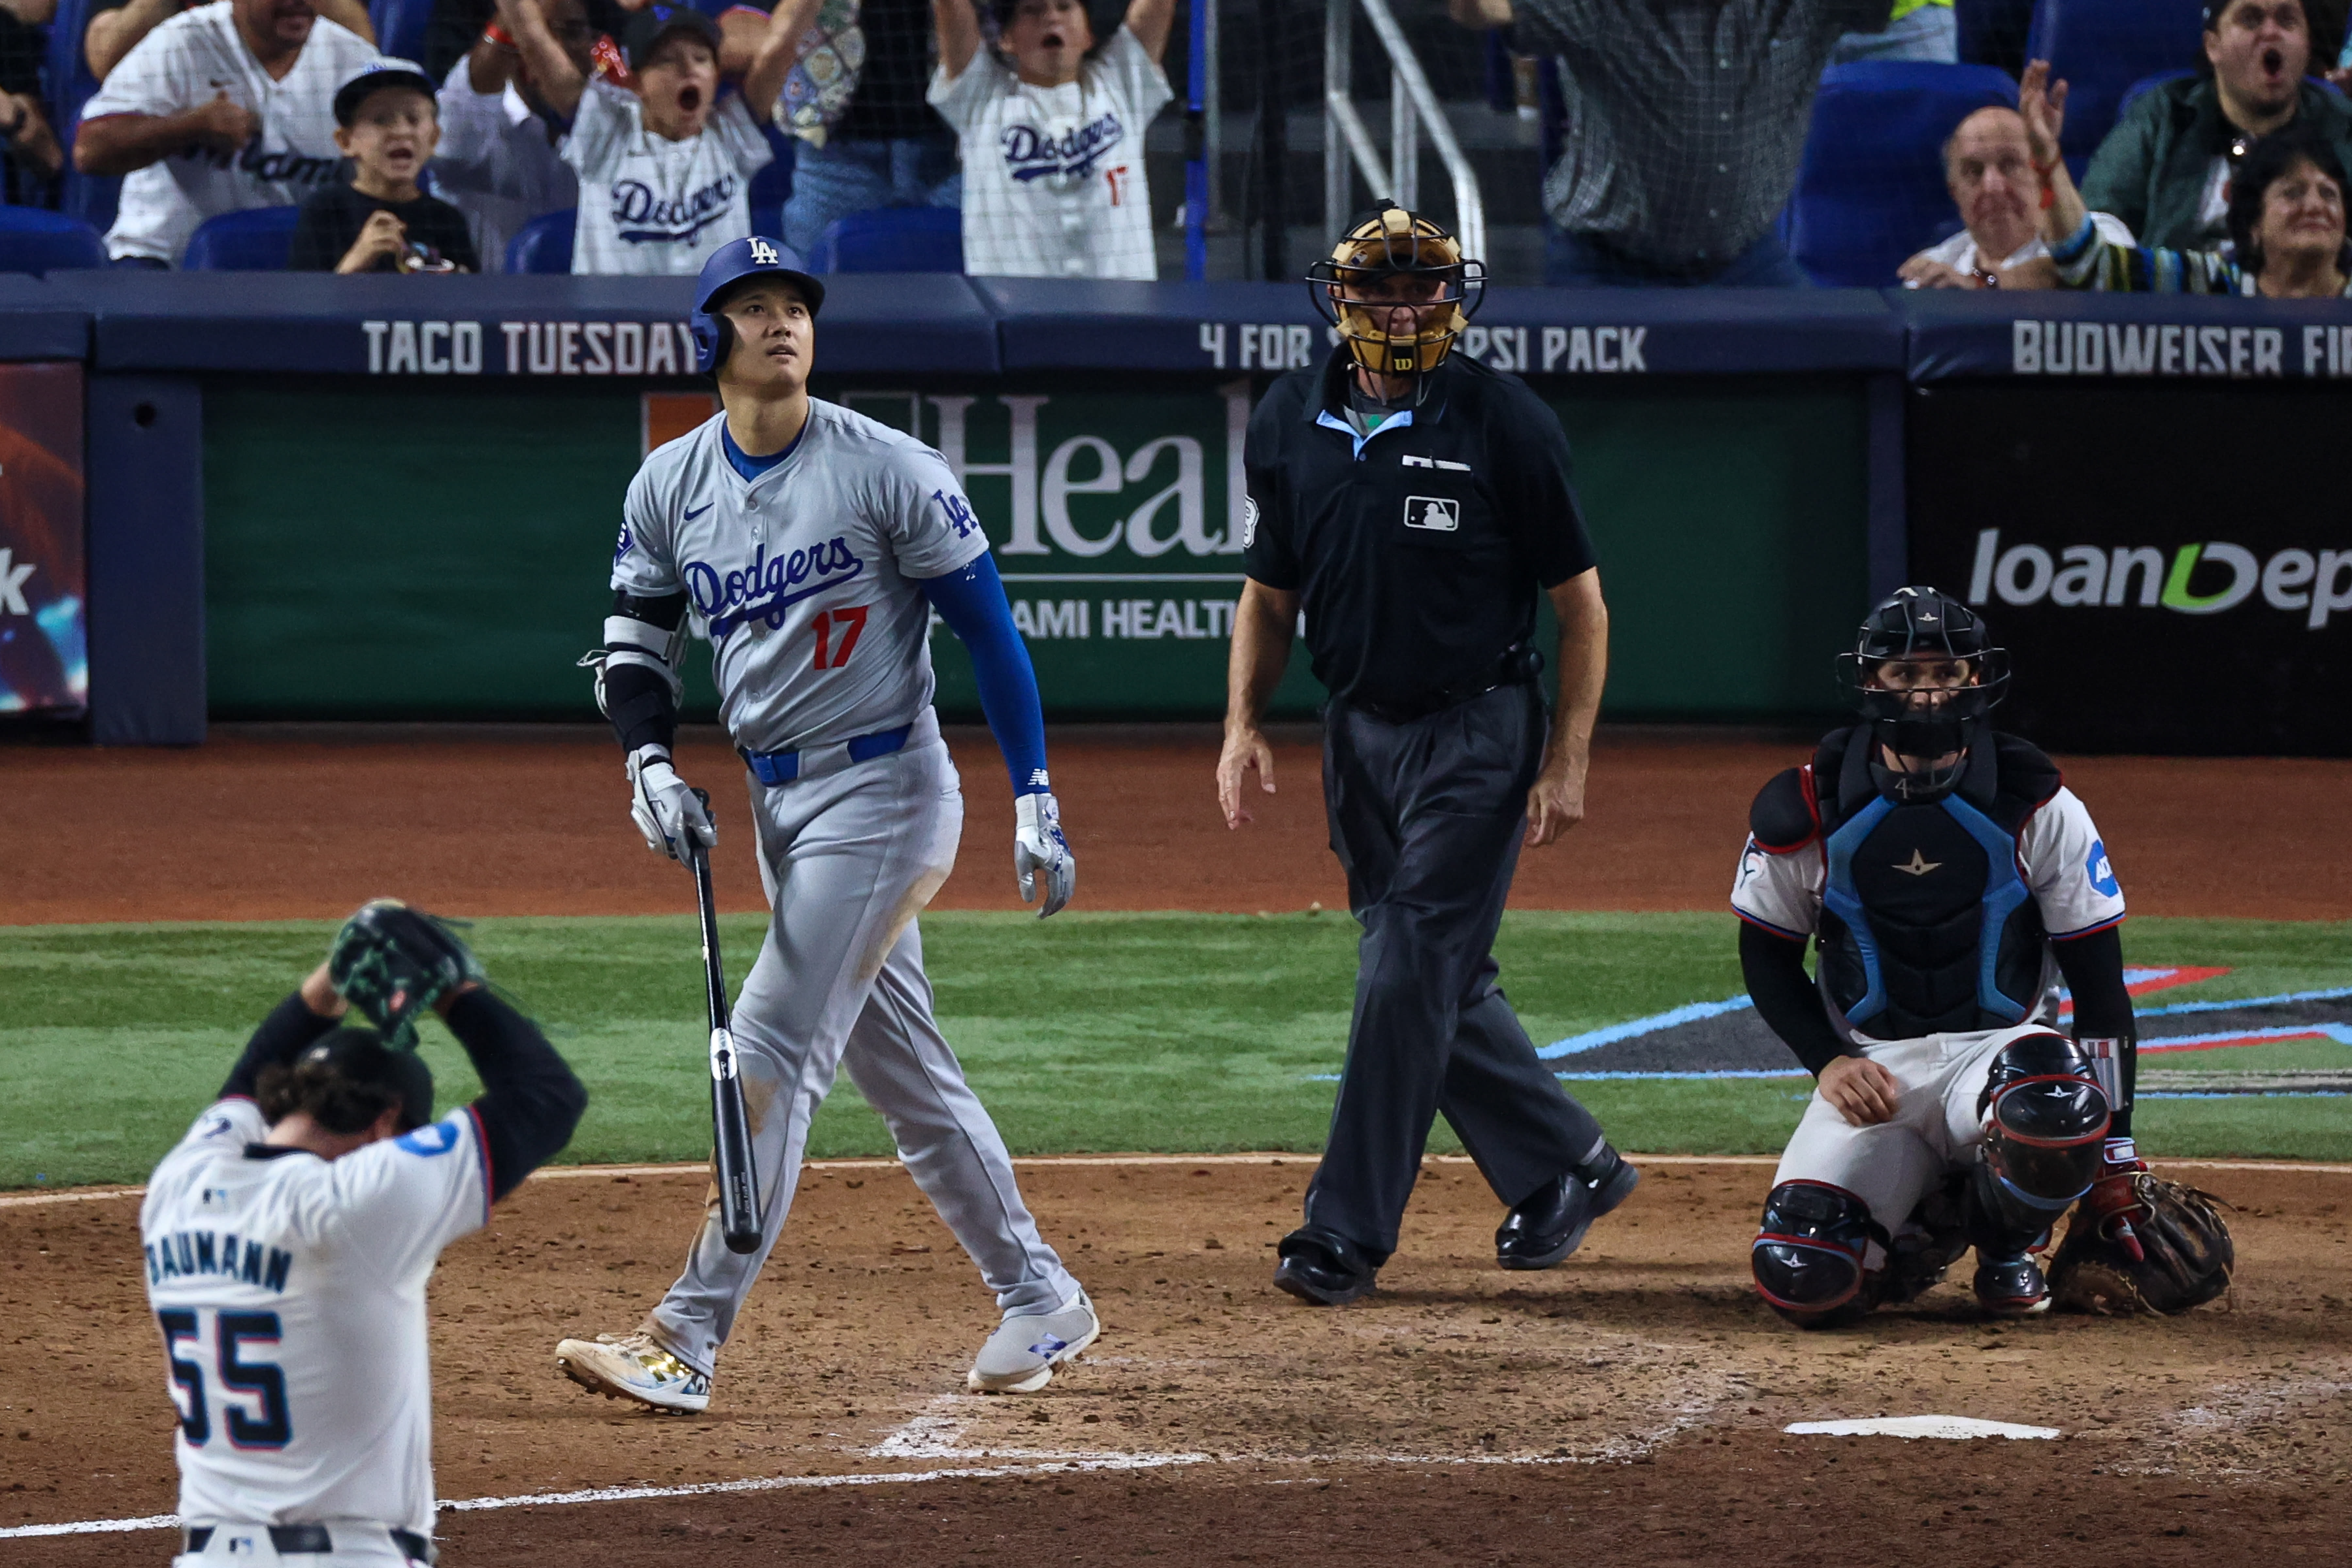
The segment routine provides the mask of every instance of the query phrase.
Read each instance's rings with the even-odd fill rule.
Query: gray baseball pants
[[[726,1248],[714,1195],[681,1275],[648,1320],[673,1352],[707,1373],[783,1226],[800,1173],[809,1127],[840,1066],[890,1129],[903,1164],[978,1267],[1005,1314],[1051,1311],[1079,1289],[1024,1205],[1006,1147],[936,1025],[915,918],[951,871],[963,818],[959,778],[929,709],[901,752],[824,771],[836,758],[817,752],[812,773],[779,787],[750,782],[763,879],[773,912],[761,952],[737,1000],[732,1018],[757,1165],[764,1237],[758,1251],[741,1256]]]

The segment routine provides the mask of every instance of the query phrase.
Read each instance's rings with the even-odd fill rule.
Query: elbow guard
[[[594,670],[594,693],[599,710],[611,721],[625,750],[633,752],[646,744],[672,745],[684,686],[677,668],[686,637],[686,596],[681,593],[646,600],[623,591],[615,594],[614,613],[604,620],[605,647],[592,650],[578,662]]]

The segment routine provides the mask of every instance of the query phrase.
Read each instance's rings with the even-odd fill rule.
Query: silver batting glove
[[[1075,860],[1061,826],[1058,805],[1053,794],[1039,791],[1015,797],[1016,824],[1014,858],[1018,884],[1024,904],[1036,899],[1038,872],[1045,875],[1045,896],[1038,918],[1046,918],[1066,906],[1075,889]]]
[[[716,845],[717,830],[700,800],[673,769],[668,752],[658,745],[647,745],[628,755],[626,768],[632,789],[630,813],[650,850],[685,863],[690,854],[688,834],[707,847]]]

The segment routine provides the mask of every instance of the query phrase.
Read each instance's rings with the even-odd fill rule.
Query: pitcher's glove
[[[2073,1310],[2113,1315],[2179,1313],[2221,1296],[2231,1286],[2235,1249],[2220,1209],[2231,1206],[2214,1195],[2141,1172],[2128,1178],[2136,1205],[2127,1233],[2115,1234],[2088,1208],[2079,1208],[2057,1252],[2049,1279],[2057,1303]],[[2137,1244],[2137,1255],[2124,1244],[2126,1237]]]
[[[366,904],[346,921],[335,939],[329,959],[329,975],[335,987],[381,1034],[387,1047],[414,1050],[416,1044],[415,1019],[459,986],[485,980],[483,967],[446,922],[394,900],[380,899]]]

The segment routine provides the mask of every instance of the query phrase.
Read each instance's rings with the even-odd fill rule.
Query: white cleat
[[[968,1375],[968,1388],[980,1393],[1034,1393],[1047,1386],[1056,1366],[1074,1359],[1097,1339],[1102,1325],[1083,1289],[1052,1312],[1007,1317],[982,1347]]]
[[[557,1348],[557,1365],[573,1383],[610,1398],[626,1398],[654,1409],[673,1412],[702,1412],[709,1406],[710,1376],[688,1365],[643,1330],[625,1336],[601,1335],[593,1342],[565,1338]]]

